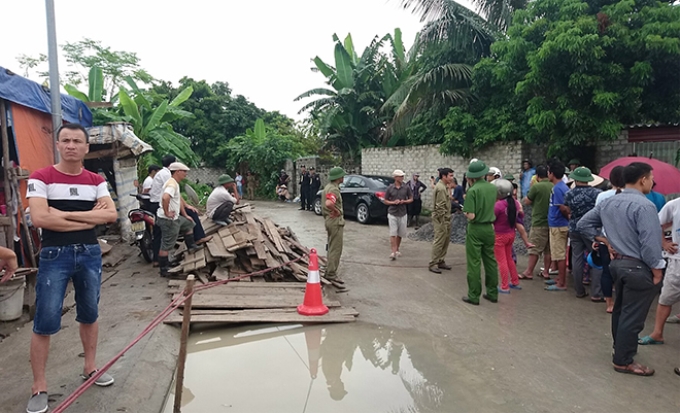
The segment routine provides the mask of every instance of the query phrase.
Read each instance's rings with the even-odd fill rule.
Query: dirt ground
[[[460,301],[467,291],[464,246],[450,245],[447,262],[455,268],[438,276],[427,271],[431,244],[404,239],[401,250],[404,256],[395,262],[390,261],[388,232],[385,223],[362,225],[348,218],[341,272],[351,290],[337,296],[344,306],[354,306],[360,313],[357,325],[371,324],[399,329],[415,339],[409,351],[433,354],[426,362],[436,368],[437,376],[457,397],[455,404],[460,412],[677,412],[680,408],[679,378],[671,370],[680,364],[680,325],[667,325],[665,345],[640,347],[637,360],[656,369],[656,375],[648,379],[615,373],[611,366],[610,317],[604,312],[604,305],[576,299],[572,293],[547,293],[539,280],[521,282],[524,290],[501,296],[498,305],[484,301],[476,308]],[[117,383],[108,389],[91,388],[68,412],[160,412],[170,388],[179,342],[177,328],[161,325],[110,369]],[[164,281],[130,249],[130,257],[114,270],[105,272],[100,309],[100,340],[98,361],[103,364],[129,343],[168,302]],[[0,342],[0,381],[3,387],[0,412],[22,412],[30,394],[31,376],[28,353],[31,330],[30,323]],[[53,338],[48,369],[52,408],[80,384],[79,374],[82,368],[81,349],[72,309],[63,316],[63,331]],[[303,243],[325,255],[325,236],[322,218],[305,211],[298,211],[295,204],[256,202],[256,212],[294,230]],[[643,332],[648,333],[653,323],[655,303]],[[520,269],[524,268],[526,260],[520,256]]]

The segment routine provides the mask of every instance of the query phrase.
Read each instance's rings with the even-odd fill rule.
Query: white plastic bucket
[[[21,317],[23,311],[24,291],[26,287],[24,276],[13,278],[4,283],[0,284],[0,321],[10,321],[15,320]]]

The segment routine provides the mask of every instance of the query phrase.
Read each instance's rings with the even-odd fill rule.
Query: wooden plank
[[[207,290],[194,294],[192,305],[195,308],[232,309],[276,308],[296,308],[302,303],[304,298],[302,294],[298,297],[290,295],[282,296],[266,295],[224,295],[216,294]],[[323,302],[328,307],[340,307],[339,301],[332,300]],[[173,295],[174,300],[181,293]]]
[[[284,243],[279,234],[276,225],[268,217],[263,220],[264,225],[267,230],[267,233],[269,237],[274,244],[277,250],[282,253],[287,252],[287,246],[284,245]]]
[[[235,255],[227,251],[221,238],[215,235],[212,240],[206,243],[208,249],[211,255],[215,257],[226,258],[235,258]]]
[[[236,282],[232,282],[221,286],[217,286],[213,289],[223,288],[230,289],[241,289],[245,288],[258,290],[267,289],[278,290],[285,289],[300,290],[304,293],[305,285],[297,282],[284,282],[268,283],[265,285],[255,285],[247,284],[243,285]],[[183,280],[168,280],[168,287],[177,288],[184,288],[187,282]],[[219,268],[214,271],[218,271]]]
[[[193,310],[191,316],[191,323],[281,323],[322,323],[345,322],[351,322],[355,321],[358,314],[355,309],[347,308],[335,308],[329,309],[329,313],[321,316],[303,316],[297,313],[297,309],[279,309],[262,312],[254,310],[247,310],[223,312],[218,314],[195,314]],[[183,317],[179,314],[175,313],[166,319],[163,323],[170,324],[181,323]]]

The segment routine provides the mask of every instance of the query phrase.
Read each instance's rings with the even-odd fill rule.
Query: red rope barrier
[[[62,413],[98,379],[129,350],[164,320],[187,299],[190,295],[181,295],[176,298],[163,310],[159,313],[143,331],[124,348],[87,380],[80,385],[76,390],[59,404],[53,411],[53,413]],[[243,275],[230,279],[217,281],[202,285],[194,288],[194,292],[211,288],[216,286],[262,274],[287,266],[304,258],[300,257],[275,267]]]

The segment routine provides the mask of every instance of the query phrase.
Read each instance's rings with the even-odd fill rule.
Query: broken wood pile
[[[192,299],[191,323],[252,323],[263,322],[267,323],[286,322],[306,323],[315,322],[354,322],[358,313],[354,308],[341,307],[339,301],[325,299],[324,304],[330,309],[327,315],[310,317],[298,315],[296,307],[304,301],[305,285],[297,282],[258,283],[239,281],[216,286],[206,290],[195,292]],[[171,280],[168,286],[168,293],[174,299],[183,292],[185,281]],[[182,322],[182,311],[177,311],[164,321],[167,324],[178,324]]]
[[[169,271],[177,276],[192,273],[200,277],[201,275],[212,281],[236,277],[270,268],[275,268],[296,259],[300,260],[260,275],[252,276],[250,281],[298,281],[303,282],[307,280],[309,250],[301,244],[290,228],[281,228],[269,218],[262,218],[254,214],[250,205],[246,204],[235,208],[232,214],[232,223],[226,227],[218,225],[206,217],[201,220],[206,234],[214,236],[204,248],[194,253],[186,253],[186,246],[182,245],[173,255],[184,254],[184,259]],[[325,280],[322,273],[321,284],[330,285],[331,281]],[[326,262],[324,257],[319,257],[319,263],[323,266]]]

